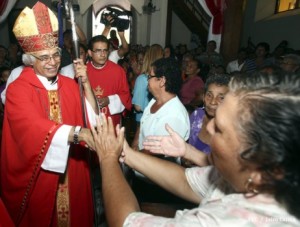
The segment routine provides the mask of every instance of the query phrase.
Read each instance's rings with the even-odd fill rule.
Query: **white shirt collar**
[[[45,77],[40,75],[37,75],[38,78],[47,90],[56,90],[57,88],[58,75],[56,78],[54,82],[50,81]]]

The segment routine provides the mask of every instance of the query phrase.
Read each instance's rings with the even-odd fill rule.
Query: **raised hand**
[[[120,128],[119,130],[119,125],[116,126],[117,136],[115,133],[113,125],[112,120],[109,116],[107,120],[104,114],[100,114],[102,115],[97,119],[97,125],[96,129],[92,128],[91,129],[93,137],[95,142],[95,146],[97,154],[98,154],[100,163],[104,160],[107,159],[111,159],[117,161],[118,161],[120,155],[123,148],[124,138],[124,127]]]
[[[186,142],[181,138],[179,134],[174,131],[167,123],[166,126],[166,130],[168,131],[169,135],[170,136],[147,136],[145,141],[143,143],[144,149],[156,154],[163,154],[168,156],[177,157],[181,157],[185,155],[187,148]]]

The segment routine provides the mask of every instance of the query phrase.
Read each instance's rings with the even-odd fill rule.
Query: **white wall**
[[[135,11],[134,18],[136,27],[133,27],[137,30],[132,34],[136,36],[132,39],[136,42],[134,43],[145,45],[160,44],[161,46],[165,46],[165,42],[167,21],[167,12],[168,0],[159,0],[155,1],[152,1],[154,6],[156,6],[157,11],[156,11],[149,15],[147,14],[140,14],[136,12]],[[148,0],[145,0],[146,5],[148,2]]]
[[[147,16],[149,15],[135,13],[135,16],[132,18],[135,20],[134,23],[136,25],[134,28],[135,30],[133,34],[135,37],[132,39],[134,40],[136,44],[140,44],[144,45],[147,43],[149,43],[149,35],[150,31],[148,28],[151,23],[151,16]]]
[[[151,17],[150,40],[149,44],[151,45],[156,43],[162,45],[163,47],[165,46],[165,42],[167,21],[167,10],[168,0],[161,0],[159,1],[153,1],[154,4],[159,11],[154,12]]]

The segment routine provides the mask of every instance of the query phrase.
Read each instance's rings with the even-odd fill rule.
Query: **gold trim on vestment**
[[[69,219],[70,215],[69,200],[68,176],[67,171],[66,170],[65,174],[61,175],[59,179],[59,183],[58,188],[56,201],[57,215],[57,225],[60,227],[66,227],[70,226]],[[58,123],[62,123],[62,119],[58,92],[57,90],[51,90],[53,91],[48,91],[48,95],[50,108],[49,118],[54,121]]]
[[[58,123],[62,123],[62,118],[61,113],[59,100],[58,95],[58,91],[56,90],[50,90],[52,91],[48,91],[48,96],[50,108],[49,119],[54,121]]]
[[[68,182],[68,178],[67,173],[60,177],[60,180],[57,193],[57,226],[62,227],[66,227],[70,226],[69,223],[70,210],[69,207],[69,197]]]

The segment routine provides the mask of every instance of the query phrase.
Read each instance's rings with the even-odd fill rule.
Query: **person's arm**
[[[105,35],[103,36],[107,37],[109,33],[111,28],[110,24],[106,24],[108,25],[105,25],[103,32],[102,30],[102,35]]]
[[[115,114],[122,113],[124,111],[125,107],[122,102],[118,94],[114,94],[116,95],[111,95],[106,97],[98,98],[97,97],[99,105],[102,108],[108,106],[109,110],[111,114]]]
[[[62,125],[55,133],[51,142],[49,148],[41,165],[42,168],[46,170],[55,172],[60,173],[64,173],[66,169],[68,161],[70,144],[75,143],[74,138],[75,126],[66,125]],[[86,144],[86,146],[92,149],[95,149],[94,142],[90,129],[86,128],[82,128],[78,125],[77,130],[79,130],[78,135],[78,142],[84,141]]]
[[[84,45],[88,44],[87,43],[87,39],[86,36],[80,27],[76,24],[76,32],[78,36],[79,42]]]
[[[143,112],[143,111],[139,105],[135,105],[135,103],[133,106],[136,112]]]
[[[105,25],[104,29],[101,34],[102,35],[106,37],[107,37],[111,29],[111,23],[115,22],[114,21],[114,18],[112,16],[108,15],[107,15],[105,19],[106,19],[107,23]]]
[[[118,50],[118,54],[120,58],[122,58],[128,53],[129,49],[129,47],[124,34],[124,31],[118,31],[118,35],[119,35],[121,41],[121,45]]]
[[[124,138],[124,128],[120,129],[116,126],[117,138],[115,134],[112,121],[110,117],[108,119],[108,123],[103,113],[101,116],[101,123],[98,118],[97,125],[97,132],[94,128],[92,131],[96,146],[96,150],[99,158],[102,180],[102,189],[105,209],[109,226],[121,226],[128,215],[131,213],[139,210],[138,202],[122,173],[118,160],[121,154],[123,145],[122,159],[126,164],[140,172],[157,184],[175,194],[192,202],[199,203],[201,199],[191,188],[187,181],[184,168],[171,162],[159,159],[131,149]]]
[[[126,218],[129,214],[140,210],[137,199],[127,182],[123,174],[118,160],[122,149],[124,138],[124,128],[119,129],[118,125],[116,129],[118,137],[115,136],[112,119],[108,117],[108,124],[104,115],[102,113],[101,118],[102,124],[98,118],[97,121],[97,131],[92,128],[92,133],[94,137],[96,145],[96,150],[99,158],[102,183],[102,190],[105,209],[106,217],[108,222],[108,226],[122,226]]]
[[[133,139],[131,146],[134,150],[139,150],[139,145],[138,147],[139,141],[140,126],[140,122],[137,122],[137,126],[134,138]]]
[[[77,78],[81,77],[82,85],[84,90],[85,96],[88,101],[96,114],[99,114],[99,110],[97,102],[94,94],[91,87],[90,83],[88,79],[87,72],[87,68],[85,64],[83,63],[82,59],[76,59],[78,60],[74,60],[75,76]]]
[[[139,151],[136,151],[129,147],[126,141],[125,141],[123,149],[123,155],[122,160],[124,160],[127,165],[146,176],[146,177],[166,190],[182,198],[195,203],[199,204],[201,199],[191,188],[186,178],[185,172],[185,168],[184,168],[177,164],[172,162],[161,159],[151,155],[149,155]]]
[[[75,23],[75,27],[76,33],[78,37],[78,41],[84,45],[88,44],[87,43],[87,39],[85,34],[77,23]],[[71,21],[69,19],[68,21],[70,25],[68,27],[71,25]]]
[[[193,146],[185,142],[178,133],[177,133],[166,123],[166,129],[170,136],[150,136],[146,137],[146,139],[143,143],[144,149],[156,154],[163,154],[168,156],[177,157],[181,157],[185,159],[190,161],[199,166],[205,166],[209,165],[208,157],[205,153],[200,151]]]
[[[81,128],[81,129],[78,134],[78,142],[80,142],[84,141],[86,143],[87,147],[91,148],[92,150],[96,150],[95,149],[94,141],[92,136],[91,129],[87,128]],[[74,143],[74,137],[75,127],[72,127],[69,133],[68,138],[68,142],[70,143]],[[93,128],[92,126],[91,128]]]

